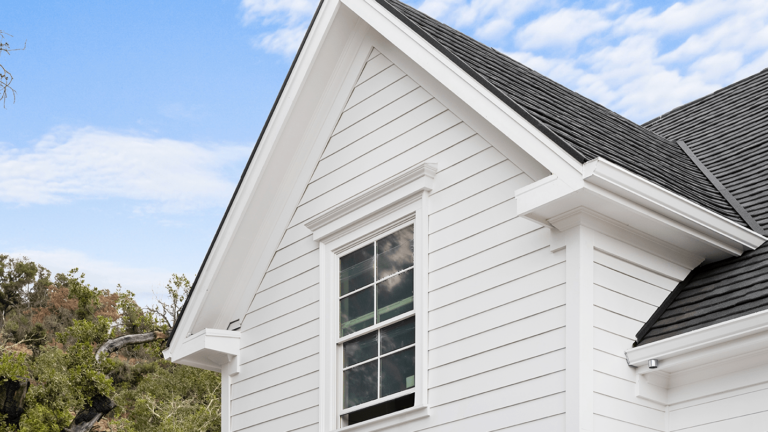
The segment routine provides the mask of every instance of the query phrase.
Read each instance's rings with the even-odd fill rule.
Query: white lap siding
[[[424,162],[436,163],[439,169],[429,203],[429,366],[428,389],[431,417],[399,426],[400,430],[563,430],[564,404],[564,286],[565,276],[564,253],[549,251],[549,231],[529,221],[514,217],[514,190],[533,182],[529,177],[385,57],[374,50],[320,160],[242,324],[243,341],[241,373],[232,378],[232,430],[267,431],[318,430],[319,343],[318,247],[304,223],[318,214],[395,175]]]
[[[666,431],[665,421],[665,406],[635,397],[635,372],[626,363],[624,351],[632,346],[636,334],[677,283],[672,280],[601,252],[595,250],[594,268],[594,429],[600,432],[617,432]]]
[[[768,431],[768,384],[757,385],[689,402],[671,406],[669,414],[670,431],[711,432],[731,431],[746,432],[763,432]]]

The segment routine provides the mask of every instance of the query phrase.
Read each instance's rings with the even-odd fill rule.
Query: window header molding
[[[305,223],[306,227],[311,230],[315,241],[329,242],[368,223],[402,207],[422,198],[423,192],[431,192],[434,178],[437,172],[437,163],[423,163],[402,173],[392,177],[376,186],[341,203]]]

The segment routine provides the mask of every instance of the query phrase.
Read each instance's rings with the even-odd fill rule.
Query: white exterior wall
[[[549,251],[549,230],[514,216],[513,191],[533,181],[524,173],[375,49],[353,92],[243,322],[241,372],[232,378],[231,393],[232,431],[318,430],[319,397],[318,246],[303,223],[329,208],[397,174],[423,162],[436,163],[439,169],[429,203],[429,393],[430,417],[400,426],[399,430],[437,429],[442,430],[563,430],[564,418],[564,253]]]
[[[628,366],[623,352],[632,346],[636,334],[678,282],[628,262],[596,250],[594,256],[594,431],[605,432],[666,431],[666,408],[662,405],[635,397],[635,370]]]
[[[670,406],[669,413],[669,431],[712,432],[730,431],[747,432],[764,432],[768,430],[768,384],[762,384],[748,387]]]

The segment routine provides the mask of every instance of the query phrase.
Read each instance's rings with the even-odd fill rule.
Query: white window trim
[[[342,431],[371,432],[388,428],[429,415],[427,400],[427,346],[428,228],[428,198],[437,169],[435,164],[425,163],[387,180],[337,205],[305,224],[313,233],[313,238],[320,243],[319,267],[320,271],[320,432]],[[341,343],[351,337],[338,337],[338,273],[339,257],[363,245],[410,224],[414,225],[414,311],[394,319],[387,324],[416,315],[416,379],[414,407],[345,427],[339,427],[342,412],[340,400],[341,386],[340,362],[341,358]],[[387,398],[377,399],[376,403],[383,402]],[[411,391],[404,391],[397,395],[405,395]]]

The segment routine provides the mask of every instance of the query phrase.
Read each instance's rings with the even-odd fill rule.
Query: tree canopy
[[[118,286],[115,291],[99,289],[87,283],[84,275],[76,269],[54,275],[44,267],[27,259],[0,255],[0,340],[0,410],[3,414],[0,430],[17,431],[64,431],[83,423],[95,411],[108,412],[91,430],[108,431],[201,431],[220,431],[220,376],[215,373],[174,364],[162,359],[163,339],[178,316],[178,310],[189,290],[189,280],[183,275],[172,275],[166,287],[167,296],[144,310],[136,303],[133,293]],[[140,340],[150,341],[122,346],[120,340]]]

